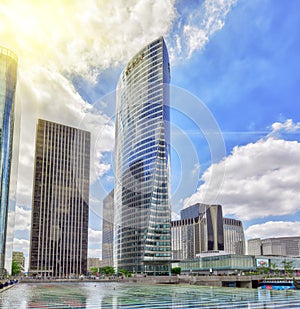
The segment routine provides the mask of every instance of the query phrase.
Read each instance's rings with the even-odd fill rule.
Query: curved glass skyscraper
[[[163,38],[159,38],[146,46],[130,60],[120,76],[117,89],[115,160],[115,190],[114,205],[115,209],[114,226],[114,265],[116,269],[121,268],[134,272],[153,274],[168,273],[171,254],[170,228],[169,155],[169,92],[170,70],[167,49]]]
[[[7,226],[7,220],[9,208],[9,200],[10,182],[11,172],[13,140],[15,109],[14,103],[17,75],[17,56],[12,51],[0,46],[0,145],[0,199],[1,197],[0,206],[0,273],[2,274],[4,270]],[[6,270],[10,272],[10,268]]]

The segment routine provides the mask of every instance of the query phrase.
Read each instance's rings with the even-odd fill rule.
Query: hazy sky
[[[89,246],[89,257],[101,257],[102,198],[113,188],[113,164],[115,89],[120,73],[128,61],[146,44],[163,35],[169,52],[171,71],[171,89],[172,203],[173,217],[177,216],[180,209],[195,202],[210,202],[223,204],[223,215],[243,220],[247,238],[300,235],[300,86],[300,2],[296,0],[228,0],[184,1],[160,0],[66,1],[2,0],[0,4],[0,44],[14,50],[19,58],[17,99],[21,106],[20,158],[16,223],[14,250],[22,250],[28,255],[29,244],[35,129],[37,117],[92,131],[92,144]]]

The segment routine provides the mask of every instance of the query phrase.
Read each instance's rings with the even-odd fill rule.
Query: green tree
[[[95,276],[96,275],[98,274],[98,268],[96,267],[91,267],[90,270],[91,274]]]
[[[20,264],[15,261],[12,261],[12,270],[11,272],[13,276],[18,275],[20,275],[22,271],[22,268]]]
[[[281,262],[283,265],[285,274],[286,274],[290,275],[294,269],[293,262],[294,261],[288,261],[284,260]]]
[[[181,273],[181,267],[175,267],[171,269],[171,273],[175,275],[180,275]]]
[[[128,271],[124,269],[120,268],[118,270],[118,274],[122,274],[126,276],[126,277],[131,276],[131,273]]]
[[[278,275],[280,272],[279,268],[278,270],[278,265],[275,263],[270,263],[270,268],[274,273]]]
[[[106,266],[101,268],[101,273],[105,275],[113,275],[115,273],[114,268],[115,267],[110,266]]]

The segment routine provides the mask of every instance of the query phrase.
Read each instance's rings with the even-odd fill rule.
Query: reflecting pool
[[[0,293],[0,308],[84,308],[118,308],[122,309],[137,308],[228,308],[300,308],[300,290],[293,290],[279,291],[248,289],[222,288],[213,288],[200,286],[184,285],[141,285],[130,283],[81,283],[42,283],[18,284],[10,289]]]

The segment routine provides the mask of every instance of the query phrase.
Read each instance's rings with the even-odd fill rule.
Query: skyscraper
[[[4,271],[5,260],[7,253],[7,244],[8,212],[14,209],[15,201],[13,201],[14,197],[9,196],[12,189],[11,182],[11,178],[13,147],[14,124],[15,120],[15,95],[17,75],[17,56],[11,51],[3,47],[0,47],[0,144],[1,142],[0,151],[0,220],[0,275],[2,275]],[[12,249],[9,256],[12,258]],[[6,270],[10,273],[10,268]]]
[[[31,235],[30,258],[29,272],[47,276],[62,277],[73,275],[85,274],[87,270],[88,223],[90,155],[90,133],[82,130],[44,120],[39,119],[37,124],[35,158]]]
[[[103,202],[103,212],[102,241],[102,265],[105,266],[113,266],[113,242],[114,220],[114,190],[112,190],[105,198]]]
[[[169,167],[169,92],[170,70],[167,50],[163,38],[159,38],[146,46],[131,59],[121,74],[117,86],[117,94],[115,144],[115,191],[114,204],[115,208],[114,235],[114,258],[115,268],[123,268],[129,271],[138,272],[145,272],[149,274],[168,273],[171,255],[170,230]]]

